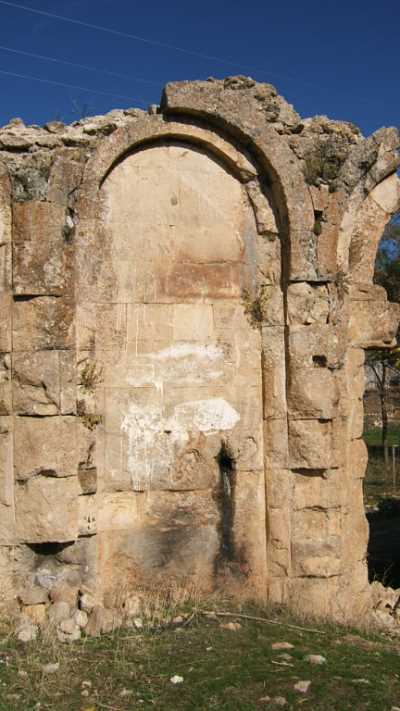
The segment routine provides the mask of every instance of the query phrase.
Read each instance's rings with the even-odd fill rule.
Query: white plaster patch
[[[222,349],[214,344],[201,344],[201,345],[190,343],[179,343],[168,347],[151,355],[152,359],[157,360],[166,360],[193,357],[202,360],[209,360],[213,361],[217,360],[223,356],[223,352]]]
[[[136,357],[133,367],[127,364],[126,382],[130,385],[137,387],[148,385],[154,386],[158,391],[162,392],[164,383],[199,384],[209,381],[214,381],[223,376],[223,364],[224,354],[222,348],[214,344],[206,344],[202,345],[190,343],[178,343],[156,352]]]
[[[211,398],[201,400],[184,402],[175,406],[172,415],[166,418],[160,406],[141,407],[133,403],[129,404],[129,411],[122,419],[121,430],[126,436],[126,468],[131,478],[133,487],[148,490],[161,481],[165,484],[166,480],[171,480],[176,451],[188,441],[190,432],[201,432],[207,435],[220,431],[232,430],[240,419],[239,413],[223,398]]]
[[[240,416],[228,402],[222,398],[213,398],[202,400],[185,402],[180,404],[175,407],[174,414],[170,421],[172,432],[175,428],[178,430],[185,426],[190,430],[200,431],[207,435],[217,431],[231,430],[237,423],[240,419]]]

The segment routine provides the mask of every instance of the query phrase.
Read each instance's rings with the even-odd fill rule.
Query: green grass
[[[367,445],[372,446],[381,446],[382,440],[381,428],[370,428],[364,431],[363,437]],[[388,438],[387,442],[388,446],[400,445],[400,427],[398,423],[389,425],[388,434]]]
[[[368,709],[387,711],[400,702],[400,647],[384,638],[351,635],[348,630],[334,626],[316,627],[325,631],[323,635],[240,619],[241,628],[235,632],[220,628],[220,622],[198,616],[186,627],[138,633],[131,630],[125,630],[67,645],[43,640],[23,645],[11,637],[3,637],[0,646],[0,711],[19,710],[87,711],[145,709],[205,711],[211,709],[246,711],[252,709],[274,708],[274,704],[261,700],[266,697],[284,696],[287,701],[286,709],[306,708],[315,711],[344,711]],[[289,662],[279,656],[282,652],[272,650],[271,645],[277,641],[286,641],[294,645]],[[322,666],[312,666],[303,658],[310,653],[324,655],[328,663]],[[293,685],[299,680],[311,680],[311,687],[305,695],[296,692]],[[43,674],[42,664],[59,661],[59,670],[52,674]],[[184,677],[183,684],[173,685],[169,679],[174,675]],[[272,612],[258,609],[258,614],[271,616]]]

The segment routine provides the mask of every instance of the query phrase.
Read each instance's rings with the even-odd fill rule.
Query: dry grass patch
[[[183,602],[181,609],[186,622],[172,625],[157,612],[153,626],[145,630],[124,629],[98,638],[86,638],[70,645],[57,643],[47,638],[23,646],[9,634],[3,634],[0,646],[0,711],[23,709],[27,711],[100,711],[104,709],[123,711],[140,708],[180,711],[215,709],[245,711],[252,709],[277,708],[275,700],[278,696],[286,699],[286,709],[308,708],[314,711],[331,709],[339,711],[370,709],[382,711],[398,705],[400,697],[400,646],[384,637],[363,635],[348,629],[324,625],[321,634],[299,629],[305,623],[286,614],[249,605],[229,609],[234,615],[231,619],[239,624],[230,629],[220,625],[228,622],[217,617],[193,614]],[[283,625],[267,624],[235,616],[236,612],[279,620]],[[309,654],[325,656],[326,664],[314,665],[305,659]],[[312,681],[309,690],[304,694],[295,690],[295,684],[306,680]],[[284,641],[294,646],[283,652],[272,648],[272,644]],[[176,676],[184,680],[175,684],[170,681]]]

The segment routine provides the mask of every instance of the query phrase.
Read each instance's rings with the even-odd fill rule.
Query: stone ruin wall
[[[376,249],[385,224],[400,207],[398,132],[382,128],[366,140],[355,126],[321,117],[303,120],[270,85],[235,76],[224,80],[167,84],[160,106],[146,112],[130,109],[76,122],[70,127],[54,121],[41,128],[15,120],[0,130],[0,596],[5,605],[44,603],[67,584],[73,599],[87,590],[105,607],[119,610],[129,595],[159,586],[186,585],[206,593],[218,589],[300,607],[303,611],[351,619],[370,602],[365,550],[368,537],[362,490],[367,454],[363,439],[364,348],[391,344],[398,326],[398,308],[388,303],[384,290],[372,283]]]

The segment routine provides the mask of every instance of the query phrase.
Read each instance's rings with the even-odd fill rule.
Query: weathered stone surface
[[[13,406],[16,413],[22,415],[41,415],[74,414],[76,410],[76,374],[74,353],[70,351],[47,350],[32,352],[16,352],[13,356]]]
[[[340,470],[320,470],[298,470],[293,473],[293,506],[294,510],[313,509],[323,509],[327,510],[334,509],[338,510],[342,504],[343,498],[341,473]]]
[[[10,293],[4,291],[0,293],[0,320],[2,327],[0,333],[0,352],[7,352],[11,351],[12,311],[12,298]]]
[[[75,540],[78,534],[78,486],[76,477],[60,478],[50,476],[38,475],[17,484],[16,491],[17,530],[19,540],[30,543],[59,542],[64,542]]]
[[[352,342],[355,346],[367,348],[391,346],[395,345],[395,340],[400,312],[400,306],[396,304],[388,304],[383,288],[361,284],[356,284],[352,291],[352,298],[350,324],[350,335]]]
[[[297,369],[313,367],[324,367],[337,368],[342,364],[344,357],[344,346],[342,336],[344,335],[339,330],[329,325],[312,324],[308,326],[291,326],[289,334],[289,343],[290,363]]]
[[[331,420],[336,416],[340,394],[338,388],[337,380],[333,371],[325,367],[314,366],[310,368],[294,369],[290,369],[290,381],[288,391],[288,409],[291,419],[314,419]]]
[[[263,364],[264,417],[266,419],[272,419],[284,418],[286,415],[286,375],[285,346],[284,327],[262,327]]]
[[[291,504],[293,492],[294,479],[292,471],[287,469],[281,469],[277,467],[270,466],[266,466],[265,474],[266,476],[266,497],[269,510],[273,508],[280,508],[289,507]]]
[[[11,244],[11,194],[11,187],[8,172],[6,167],[0,160],[0,248],[7,244]]]
[[[13,475],[13,426],[12,417],[8,417],[0,416],[0,546],[15,543],[15,521],[14,498]]]
[[[11,244],[4,242],[2,244],[0,240],[0,294],[5,292],[11,290],[12,280],[12,255]]]
[[[0,604],[3,605],[12,601],[14,601],[15,595],[15,580],[14,575],[15,571],[14,564],[13,546],[6,546],[0,545],[0,574],[1,578],[0,595]]]
[[[359,479],[364,477],[368,459],[368,451],[365,442],[361,439],[354,439],[349,445],[349,464],[348,462],[349,473],[352,478]]]
[[[64,149],[55,159],[52,166],[50,176],[47,197],[48,201],[63,206],[67,206],[81,181],[84,167],[83,161],[79,160],[81,157],[78,151],[71,149]]]
[[[15,447],[14,462],[15,476],[17,480],[26,480],[39,475],[48,478],[76,477],[78,469],[77,463],[76,424],[75,417],[63,417],[59,416],[42,418],[33,417],[19,417],[15,419],[14,435],[15,439]]]
[[[330,469],[339,465],[341,457],[335,445],[335,434],[333,421],[327,420],[310,419],[308,420],[289,420],[289,455],[290,467],[298,469]]]
[[[296,575],[320,578],[338,576],[341,570],[341,512],[336,510],[317,511],[310,509],[294,511],[292,518],[292,539],[291,544],[293,570]]]
[[[288,434],[287,419],[275,419],[271,418],[264,422],[264,436],[265,450],[264,459],[266,468],[273,468],[284,469],[288,467]]]
[[[329,292],[326,286],[315,286],[304,282],[290,285],[288,291],[288,321],[290,325],[327,324],[330,311],[329,296]]]
[[[14,294],[21,295],[58,295],[63,293],[67,286],[71,287],[72,276],[71,269],[71,246],[64,231],[66,216],[65,209],[61,206],[44,202],[31,201],[17,204],[13,207],[13,286]]]
[[[68,299],[48,296],[40,296],[26,300],[19,300],[14,303],[13,310],[13,350],[18,351],[32,351],[48,349],[70,349],[74,347],[74,309],[72,301]]]
[[[11,358],[9,353],[0,354],[0,416],[9,415],[12,411],[11,382]]]

